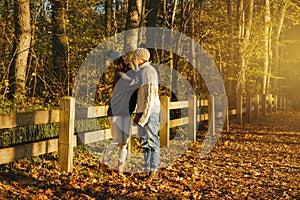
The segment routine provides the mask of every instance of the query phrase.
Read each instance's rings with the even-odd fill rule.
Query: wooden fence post
[[[274,111],[277,111],[278,107],[278,95],[274,95]]]
[[[283,98],[281,97],[279,97],[279,110],[283,110],[283,100],[282,102]]]
[[[237,113],[237,119],[239,124],[242,124],[243,122],[243,96],[241,95],[237,95],[237,109],[236,107]]]
[[[288,105],[287,109],[290,110],[292,110],[292,105],[291,107],[292,103],[292,101],[289,97],[287,101],[287,107]]]
[[[227,134],[230,130],[229,117],[229,109],[228,100],[228,96],[226,99],[226,111],[225,115],[226,113],[225,120],[225,127]]]
[[[161,99],[161,107],[160,118],[161,124],[160,122],[161,127],[160,132],[160,146],[162,147],[169,146],[170,121],[170,98],[167,96],[162,96]]]
[[[213,95],[210,95],[209,108],[208,107],[209,111],[209,130],[208,130],[210,134],[215,134],[215,99]]]
[[[272,104],[273,98],[272,94],[268,94],[268,110],[271,114],[272,110]]]
[[[252,115],[251,117],[252,111],[252,98],[251,93],[249,93],[247,94],[246,107],[246,113],[247,117],[245,118],[247,118],[247,122],[250,123],[251,123],[251,119]]]
[[[74,133],[75,111],[75,98],[71,97],[64,97],[61,99],[60,108],[60,113],[59,115],[60,119],[59,126],[58,147],[58,162],[61,167],[61,170],[68,172],[71,172],[73,167],[73,143]]]
[[[188,138],[194,142],[196,141],[196,135],[197,129],[196,131],[197,117],[197,99],[195,95],[193,95],[189,97],[188,104]]]
[[[287,109],[286,102],[286,97],[283,97],[283,110],[286,110]]]
[[[259,119],[259,105],[260,95],[258,94],[256,94],[254,98],[254,102],[255,112],[255,118],[258,119]]]
[[[266,95],[264,94],[262,94],[262,114],[265,118],[266,114]]]

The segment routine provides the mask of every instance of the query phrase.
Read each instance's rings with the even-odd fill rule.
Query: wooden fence
[[[63,171],[71,172],[73,165],[73,147],[77,146],[79,140],[81,144],[86,144],[111,138],[110,129],[74,134],[74,128],[75,120],[91,118],[106,117],[107,106],[103,106],[82,108],[75,109],[75,99],[72,97],[64,97],[61,101],[60,110],[39,111],[26,113],[8,114],[4,114],[0,115],[0,129],[9,128],[13,128],[19,126],[27,126],[39,124],[59,123],[59,134],[58,138],[24,144],[0,149],[0,164],[11,162],[23,158],[36,156],[57,151],[58,153],[58,161]],[[210,100],[197,100],[195,96],[191,96],[188,101],[170,102],[169,97],[162,96],[161,99],[161,110],[160,137],[162,146],[169,146],[170,128],[183,125],[188,125],[188,137],[194,141],[196,140],[197,124],[200,121],[204,121],[209,120],[214,132],[214,122],[216,117],[220,117],[221,113],[216,113],[214,103],[214,97],[210,95]],[[254,96],[248,95],[247,97],[237,96],[237,105],[235,109],[228,109],[226,115],[228,120],[228,115],[236,115],[239,123],[249,123],[255,117],[265,116],[269,112],[276,111],[277,109],[284,110],[291,108],[291,102],[285,97],[280,98],[271,95],[258,95]],[[188,109],[188,116],[170,120],[170,110],[175,109]],[[198,108],[202,108],[206,107],[209,112],[203,113],[197,112]],[[227,130],[229,128],[227,120]],[[132,130],[136,132],[135,128]]]

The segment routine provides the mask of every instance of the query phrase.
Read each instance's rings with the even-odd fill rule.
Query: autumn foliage
[[[205,132],[198,132],[197,141],[178,159],[166,167],[159,170],[158,176],[153,180],[144,179],[138,174],[132,174],[128,173],[122,176],[115,172],[103,173],[99,167],[99,160],[93,158],[89,152],[82,149],[77,149],[75,156],[74,171],[68,174],[59,172],[56,154],[46,155],[42,157],[21,160],[12,164],[1,165],[0,172],[0,199],[7,199],[202,199],[298,199],[300,195],[300,183],[299,179],[300,171],[300,159],[299,155],[300,145],[300,112],[289,112],[277,112],[269,115],[263,119],[257,120],[251,124],[242,125],[231,124],[230,132],[222,134],[213,150],[204,158],[200,159],[198,155],[202,140],[205,136]]]

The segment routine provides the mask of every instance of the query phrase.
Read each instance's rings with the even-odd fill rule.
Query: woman
[[[109,117],[111,128],[111,132],[113,139],[109,145],[107,149],[101,162],[101,169],[106,172],[112,156],[115,150],[119,148],[118,163],[118,169],[119,173],[123,174],[127,154],[127,150],[129,135],[131,124],[131,115],[135,109],[136,105],[137,92],[136,91],[142,82],[141,77],[140,71],[131,69],[131,71],[129,67],[130,62],[129,62],[128,56],[124,55],[119,58],[117,65],[117,70],[114,79],[114,85],[113,94],[109,106],[107,113]]]

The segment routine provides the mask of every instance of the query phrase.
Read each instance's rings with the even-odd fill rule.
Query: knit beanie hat
[[[144,48],[140,48],[136,49],[133,53],[133,58],[140,58],[146,61],[148,61],[150,58],[150,53],[148,49]]]

